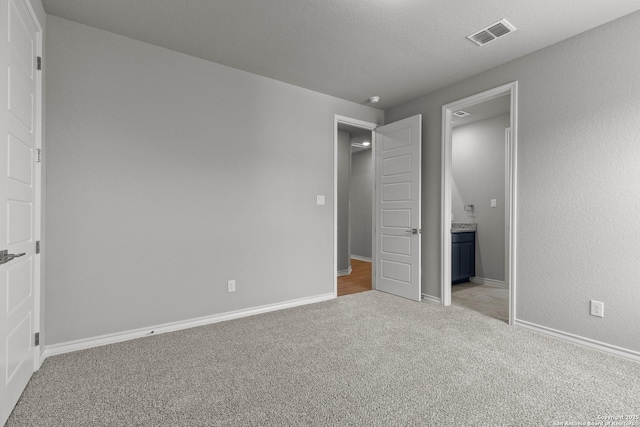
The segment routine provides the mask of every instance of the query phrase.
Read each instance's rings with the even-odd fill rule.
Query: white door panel
[[[32,160],[33,152],[32,148],[22,142],[12,135],[8,135],[8,154],[9,158],[8,165],[8,178],[28,186],[32,186],[33,172],[33,164]]]
[[[420,268],[420,219],[421,139],[421,115],[376,128],[376,209],[377,213],[376,236],[376,289],[418,301],[421,301]]]
[[[35,251],[36,218],[37,210],[35,152],[38,141],[37,134],[36,105],[38,86],[36,70],[36,60],[39,31],[24,0],[0,0],[2,34],[0,39],[2,72],[0,78],[3,82],[2,94],[6,101],[0,122],[2,126],[2,137],[0,141],[0,250],[6,250],[10,254],[24,254],[11,260],[0,259],[0,324],[0,360],[1,364],[0,381],[0,423],[4,423],[15,405],[34,371],[35,347],[34,343],[35,323],[35,274],[37,261]]]

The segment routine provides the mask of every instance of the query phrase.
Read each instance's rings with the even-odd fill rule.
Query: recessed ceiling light
[[[380,101],[380,97],[378,96],[373,96],[368,99],[370,103],[374,104],[379,102]]]
[[[369,146],[370,144],[370,142],[369,141],[366,141],[362,142],[362,145],[365,146]]]

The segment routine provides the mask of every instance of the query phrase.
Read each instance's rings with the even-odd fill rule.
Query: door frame
[[[514,325],[516,303],[516,264],[517,187],[517,153],[518,81],[510,83],[443,105],[442,110],[441,180],[441,252],[442,256],[441,273],[441,304],[448,307],[451,303],[451,222],[452,140],[452,128],[453,112],[462,109],[506,95],[510,95],[510,118],[511,140],[507,146],[506,167],[506,175],[507,179],[505,184],[507,196],[505,207],[506,212],[505,225],[505,280],[509,293],[509,325]]]
[[[380,126],[378,124],[335,114],[334,117],[334,141],[333,190],[333,254],[333,267],[334,297],[337,297],[337,268],[338,232],[337,228],[338,218],[338,208],[337,206],[338,192],[338,125],[343,124],[371,131],[371,145],[372,155],[375,154],[376,145],[375,136],[375,129]],[[373,181],[372,190],[372,198],[373,202],[372,207],[372,254],[375,254],[375,250],[377,238],[375,230],[376,221],[377,217],[375,209],[375,181]],[[375,257],[372,256],[372,274],[371,281],[372,289],[376,289],[375,271],[376,271]],[[375,156],[373,162],[373,173],[370,179],[374,180],[376,171]]]
[[[40,311],[41,305],[41,286],[44,282],[42,276],[43,272],[42,267],[43,248],[42,241],[44,217],[44,212],[42,203],[44,191],[44,152],[43,148],[44,132],[43,108],[44,52],[44,29],[39,20],[36,12],[30,0],[23,0],[32,18],[37,29],[37,43],[36,48],[37,56],[42,57],[41,70],[36,73],[36,85],[37,95],[35,101],[35,122],[37,127],[36,134],[36,149],[40,150],[40,161],[35,164],[35,183],[36,187],[35,192],[35,240],[40,242],[40,254],[36,254],[34,262],[34,329],[33,334],[42,332],[40,323],[41,315]],[[34,352],[34,372],[40,369],[43,360],[41,357],[44,337],[40,334],[40,341]]]

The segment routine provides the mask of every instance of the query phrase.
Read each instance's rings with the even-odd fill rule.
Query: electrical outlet
[[[236,281],[234,280],[229,280],[228,283],[228,292],[235,292],[236,288]]]
[[[599,317],[603,318],[604,316],[604,303],[599,301],[591,300],[590,303],[590,315]]]

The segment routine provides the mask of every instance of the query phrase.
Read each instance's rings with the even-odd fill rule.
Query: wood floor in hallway
[[[372,289],[372,285],[371,270],[372,264],[369,262],[352,259],[351,260],[352,273],[348,275],[338,277],[337,294],[339,296],[347,295],[370,290]]]

